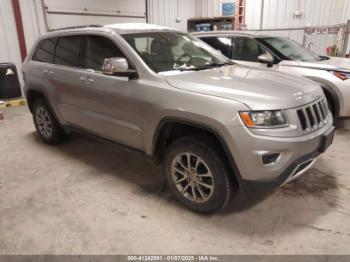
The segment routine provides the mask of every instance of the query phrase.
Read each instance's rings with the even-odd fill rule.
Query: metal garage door
[[[108,24],[126,22],[139,22],[141,23],[146,22],[146,0],[117,0],[119,1],[111,0],[101,0],[97,1],[91,0],[42,0],[44,7],[47,26],[49,30],[64,27],[77,25],[100,24]]]

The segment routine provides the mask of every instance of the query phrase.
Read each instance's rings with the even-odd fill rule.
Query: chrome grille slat
[[[314,123],[313,127],[316,128],[317,127],[319,123],[317,118],[316,117],[316,116],[313,105],[312,105],[308,108],[310,108],[312,116],[314,120],[314,122],[312,123]]]
[[[329,111],[326,99],[322,97],[322,99],[304,106],[297,109],[297,115],[301,124],[301,129],[305,132],[310,132],[318,129],[322,127],[328,121],[328,117]]]
[[[322,114],[323,118],[325,118],[325,114],[323,104],[321,100],[318,104],[319,104]]]
[[[328,105],[326,101],[327,100],[322,100],[323,105],[325,114],[325,119],[327,117],[328,113]]]
[[[306,111],[306,108],[303,108],[302,111],[304,115],[306,121],[307,129],[310,129],[311,127],[310,121],[308,115]]]
[[[312,106],[314,110],[315,116],[316,116],[318,125],[320,125],[321,121],[322,123],[321,118],[319,112],[317,108],[317,104],[313,104],[313,106]]]
[[[328,110],[328,105],[325,104],[324,100],[321,101],[322,105],[324,114],[324,118],[326,118],[328,113],[327,114]]]
[[[317,104],[316,102],[316,106],[319,113],[320,119],[321,117],[321,122],[325,121],[324,120],[323,114],[321,112],[320,105],[319,101]]]

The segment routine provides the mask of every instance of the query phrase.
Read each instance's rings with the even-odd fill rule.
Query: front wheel
[[[179,200],[192,210],[203,213],[213,213],[225,207],[229,200],[232,193],[232,188],[226,166],[223,162],[219,154],[206,142],[195,138],[185,137],[177,140],[171,144],[167,150],[165,158],[165,168],[168,184],[178,200]]]

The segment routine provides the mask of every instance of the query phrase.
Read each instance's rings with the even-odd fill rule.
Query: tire
[[[33,109],[33,119],[36,130],[43,142],[52,145],[62,143],[65,137],[65,134],[59,124],[57,120],[54,116],[50,108],[44,100],[45,99],[38,99],[34,102]]]
[[[224,208],[231,198],[233,188],[229,178],[228,170],[219,153],[213,149],[210,143],[206,143],[205,139],[201,139],[190,137],[184,137],[175,141],[167,148],[165,156],[165,172],[169,186],[178,200],[194,211],[207,214],[216,212]],[[190,162],[193,169],[189,173],[188,162]],[[187,160],[189,155],[190,161]]]
[[[327,96],[326,99],[327,97],[327,101],[328,107],[329,109],[332,114],[333,117],[335,118],[336,117],[333,104],[333,100],[332,102]]]
[[[326,89],[322,87],[323,91],[327,100],[328,107],[330,111],[331,112],[333,117],[335,118],[336,116],[335,102],[334,102],[335,100],[327,89]],[[320,85],[322,86],[322,84]]]

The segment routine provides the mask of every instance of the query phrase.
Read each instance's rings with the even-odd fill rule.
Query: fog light
[[[274,163],[279,159],[280,155],[279,153],[274,153],[270,154],[266,154],[262,156],[262,163],[265,165],[272,164]]]

